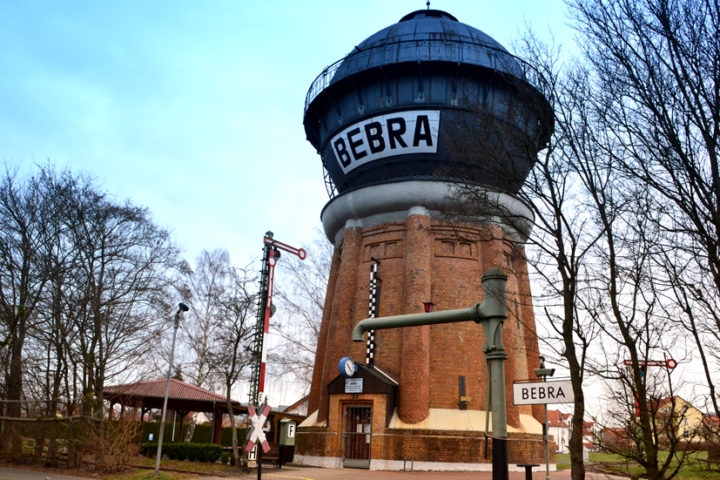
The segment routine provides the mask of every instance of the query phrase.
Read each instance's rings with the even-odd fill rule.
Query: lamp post
[[[178,329],[180,317],[181,313],[189,310],[188,306],[181,302],[175,316],[172,343],[169,361],[169,365],[166,380],[166,386],[163,405],[160,427],[158,439],[158,444],[156,462],[154,476],[156,479],[159,473],[160,463],[162,453],[162,448],[164,433],[164,427],[169,393],[170,381],[173,363],[174,350],[175,346],[177,329]]]
[[[545,417],[543,427],[543,438],[545,445],[546,478],[546,480],[550,480],[549,457],[548,421],[548,411],[547,402],[544,405],[544,411]],[[554,375],[555,368],[545,368],[545,360],[544,356],[540,356],[540,368],[534,369],[534,372],[537,376],[542,378],[544,383],[548,377]]]

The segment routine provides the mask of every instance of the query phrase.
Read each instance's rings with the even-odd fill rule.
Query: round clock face
[[[352,376],[355,372],[355,364],[351,359],[347,359],[345,363],[345,372],[347,376]]]
[[[338,365],[339,372],[342,376],[347,377],[352,377],[357,370],[357,367],[350,357],[342,357]]]

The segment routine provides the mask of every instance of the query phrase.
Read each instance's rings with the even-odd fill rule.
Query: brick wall
[[[326,386],[338,374],[337,365],[340,358],[349,355],[358,362],[365,361],[365,342],[351,342],[350,334],[355,323],[367,317],[370,266],[374,259],[379,260],[378,274],[380,290],[379,316],[421,312],[425,301],[434,302],[434,311],[469,307],[482,301],[482,276],[490,267],[499,266],[508,276],[508,317],[503,328],[503,341],[508,357],[505,365],[508,424],[519,428],[520,414],[530,414],[542,422],[542,407],[514,406],[512,400],[512,384],[514,380],[535,378],[533,369],[539,367],[538,348],[524,248],[511,242],[500,227],[444,223],[416,213],[403,222],[388,223],[364,228],[347,228],[342,242],[333,259],[325,311],[319,340],[310,399],[310,411],[319,410],[319,421],[328,420],[331,408]],[[404,422],[417,423],[426,417],[429,408],[459,408],[459,376],[465,377],[467,410],[486,410],[487,380],[486,362],[482,350],[485,341],[481,324],[461,323],[376,331],[375,365],[399,382],[399,415]],[[415,429],[401,437],[387,436],[381,450],[394,459],[400,459],[409,452],[423,452],[430,459],[435,442],[448,442],[447,433],[418,436]],[[298,453],[313,455],[320,449],[336,450],[338,440],[328,433],[339,427],[329,424],[327,431],[306,430],[298,439]],[[482,442],[474,432],[471,439],[461,439],[462,446],[452,461],[474,461]],[[534,455],[536,440],[523,439],[513,454],[523,458]]]

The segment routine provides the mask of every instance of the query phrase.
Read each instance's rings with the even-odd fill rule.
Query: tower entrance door
[[[345,423],[345,428],[343,434],[344,451],[343,456],[343,466],[351,468],[370,468],[370,454],[372,427],[372,408],[368,406],[346,406],[344,411]]]

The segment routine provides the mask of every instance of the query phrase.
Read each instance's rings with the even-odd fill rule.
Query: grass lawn
[[[224,476],[230,473],[234,475],[240,474],[241,470],[233,466],[215,463],[203,462],[195,462],[166,459],[161,460],[161,469],[184,472],[200,473],[206,475],[213,475]],[[137,456],[132,463],[139,466],[152,467],[149,474],[154,474],[154,470],[156,459],[142,456]],[[145,477],[122,477],[132,480],[139,480]],[[172,480],[170,477],[166,480]]]
[[[105,480],[156,480],[154,476],[155,458],[150,458],[139,455],[130,460],[131,466],[121,471],[115,472],[102,472],[86,466],[73,468],[57,467],[44,467],[36,465],[27,466],[21,465],[6,465],[12,468],[35,470],[43,470],[50,474],[70,475]],[[199,478],[203,476],[234,477],[242,477],[246,474],[240,469],[233,466],[215,463],[203,462],[197,462],[162,459],[158,480],[187,480]]]
[[[633,462],[627,462],[624,458],[619,455],[604,453],[589,453],[589,464],[595,464],[605,470],[614,472],[625,475],[630,474],[638,475],[644,473],[644,469]],[[696,480],[715,479],[719,478],[718,472],[709,472],[704,467],[704,462],[707,458],[707,452],[697,452],[690,455],[685,461],[681,469],[676,478],[683,480]],[[556,454],[557,470],[570,469],[570,459],[569,454]],[[668,452],[660,452],[660,460],[663,461],[667,458]]]
[[[154,474],[154,470],[136,469],[132,469],[127,471],[112,475],[104,476],[103,480],[155,480]],[[156,480],[185,480],[194,478],[198,478],[196,474],[169,472],[160,471]]]

